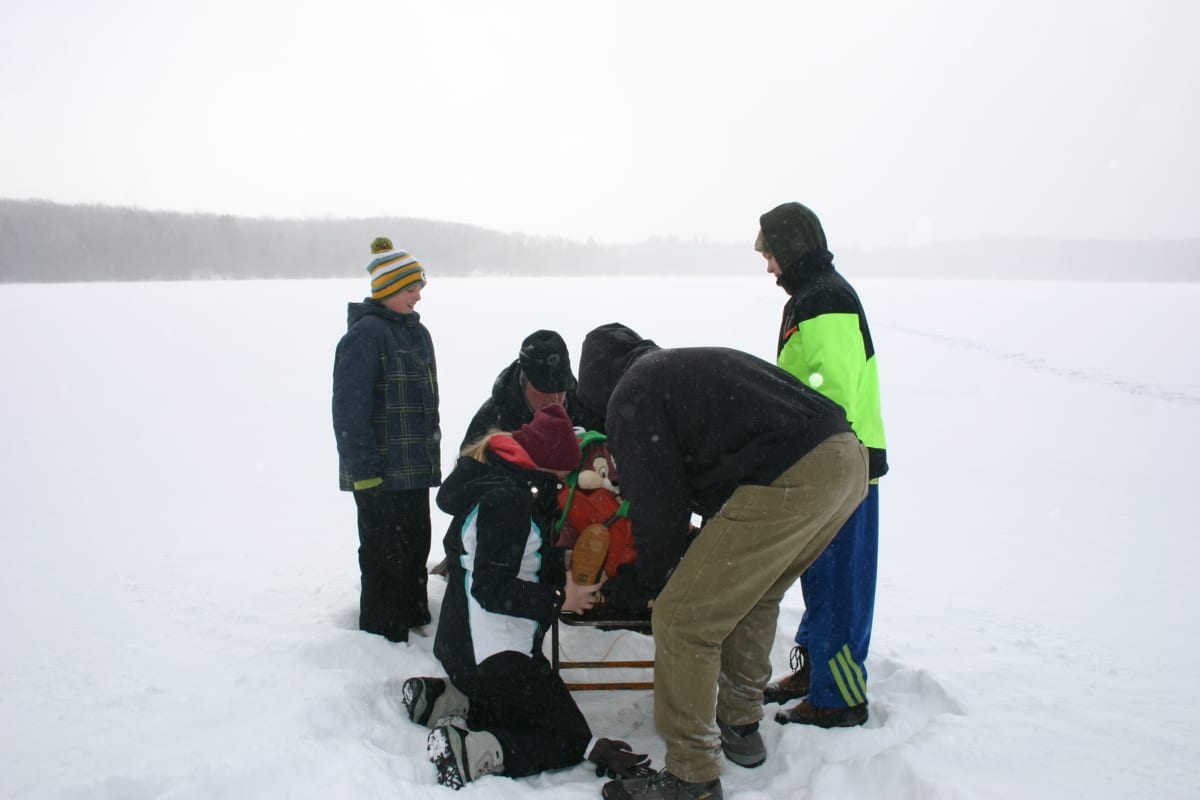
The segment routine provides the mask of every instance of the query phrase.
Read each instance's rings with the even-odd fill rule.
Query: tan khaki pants
[[[715,718],[737,726],[762,719],[762,692],[771,677],[770,655],[782,596],[821,553],[867,494],[869,457],[853,433],[832,436],[794,464],[770,486],[740,485],[716,516],[707,522],[656,600],[652,618],[655,644],[655,718],[658,731],[666,743],[666,766],[675,776],[690,782],[713,780],[720,775],[723,759]]]

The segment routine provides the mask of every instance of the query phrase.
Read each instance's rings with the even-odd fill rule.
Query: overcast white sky
[[[768,0],[473,1],[143,0],[0,0],[0,196],[267,216],[399,215],[470,223],[500,230],[617,242],[657,235],[720,241],[752,240],[760,213],[787,199],[804,201],[821,215],[834,243],[872,246],[1014,234],[1128,239],[1200,236],[1200,3],[1193,0],[916,0],[912,2]]]

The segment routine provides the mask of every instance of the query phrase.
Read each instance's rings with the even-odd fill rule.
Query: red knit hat
[[[511,434],[513,438],[522,446],[536,465],[541,468],[555,470],[573,470],[578,468],[582,457],[580,447],[571,421],[563,405],[554,403],[544,407],[536,412],[532,421]]]

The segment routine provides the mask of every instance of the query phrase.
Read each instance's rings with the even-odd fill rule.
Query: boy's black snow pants
[[[357,506],[360,547],[358,553],[361,576],[360,613],[359,624],[360,630],[381,635],[392,641],[407,641],[409,629],[431,622],[427,591],[427,562],[431,545],[429,490],[391,491],[372,489],[353,492]]]

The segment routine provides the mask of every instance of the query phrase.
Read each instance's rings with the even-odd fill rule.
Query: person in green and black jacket
[[[856,291],[834,266],[823,228],[815,213],[800,203],[790,202],[763,213],[755,247],[767,261],[767,270],[790,297],[784,309],[777,350],[777,364],[807,385],[842,406],[856,435],[869,451],[869,493],[818,560],[800,578],[806,608],[791,652],[792,674],[766,687],[764,702],[784,702],[803,697],[802,703],[777,715],[777,721],[832,727],[861,726],[868,718],[866,659],[871,636],[876,583],[878,542],[878,481],[888,470],[875,350],[863,308]]]

